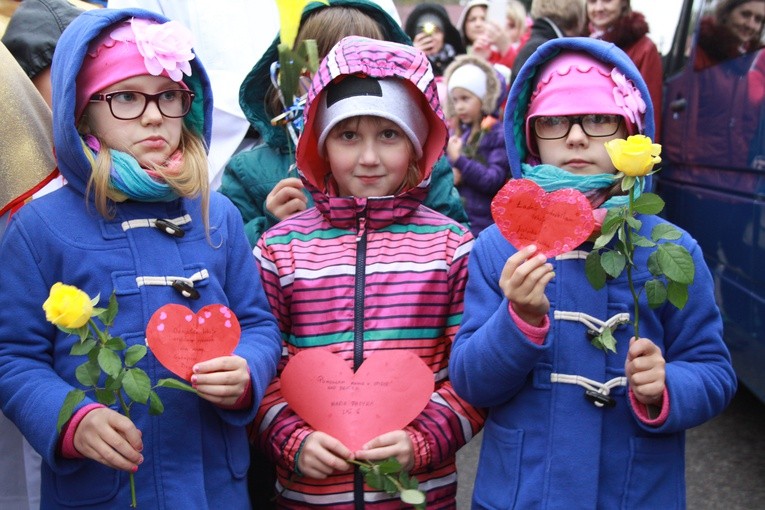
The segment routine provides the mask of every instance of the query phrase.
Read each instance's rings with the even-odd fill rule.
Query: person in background
[[[511,78],[513,82],[528,58],[544,43],[553,39],[580,35],[586,19],[585,0],[533,0],[529,12],[533,22],[528,40],[520,49],[513,64]]]
[[[702,18],[695,56],[694,69],[701,70],[718,63],[734,59],[763,48],[762,36],[765,23],[765,0],[723,0],[717,4],[713,12]],[[739,67],[748,67],[749,63],[744,59]]]
[[[424,53],[408,45],[352,36],[342,39],[324,58],[308,92],[304,129],[297,146],[297,166],[315,199],[315,206],[285,220],[265,232],[255,249],[267,294],[285,340],[284,363],[305,349],[322,349],[337,355],[354,371],[377,353],[394,350],[414,353],[432,370],[436,388],[421,413],[402,429],[380,434],[354,452],[338,439],[305,423],[283,398],[279,376],[272,382],[252,429],[256,446],[278,465],[277,505],[281,508],[329,507],[340,510],[359,508],[401,508],[398,496],[364,487],[362,474],[349,463],[348,459],[379,461],[393,457],[418,480],[430,508],[455,508],[456,484],[456,452],[481,429],[484,413],[456,397],[446,376],[448,353],[461,315],[468,254],[474,239],[469,231],[454,221],[422,205],[432,167],[442,154],[447,132],[436,95],[433,72]]]
[[[585,35],[613,43],[625,52],[634,62],[646,83],[654,106],[654,119],[658,142],[661,134],[662,99],[663,89],[663,67],[660,53],[652,40],[648,37],[649,27],[643,15],[631,9],[630,0],[587,0],[587,12],[588,24],[585,31]]]
[[[248,239],[253,248],[264,231],[282,220],[313,205],[313,199],[305,189],[295,170],[295,144],[284,125],[273,125],[270,120],[284,112],[271,71],[272,64],[278,60],[278,45],[281,39],[278,33],[272,44],[241,83],[241,106],[254,129],[261,133],[264,142],[250,150],[239,153],[229,161],[224,172],[220,191],[232,200],[242,214]],[[356,35],[408,44],[412,42],[398,24],[377,3],[366,0],[329,0],[328,4],[313,2],[305,7],[297,36],[296,47],[304,40],[311,39],[316,41],[320,59],[345,35]],[[465,224],[467,219],[458,193],[454,186],[451,168],[444,157],[435,165],[425,205]]]
[[[62,33],[52,61],[53,127],[56,161],[68,184],[27,204],[13,215],[0,245],[0,406],[43,459],[41,508],[128,508],[132,495],[127,473],[134,474],[138,508],[184,508],[226,506],[240,509],[249,507],[246,478],[249,458],[245,425],[253,419],[266,386],[274,376],[281,351],[281,338],[269,306],[236,209],[221,195],[209,192],[205,149],[211,130],[212,97],[205,69],[193,53],[190,32],[180,24],[143,10],[93,9],[78,16]],[[207,305],[224,306],[238,317],[242,332],[233,354],[196,363],[190,381],[196,392],[159,390],[166,412],[155,418],[147,405],[131,406],[129,417],[97,402],[90,392],[73,408],[73,415],[59,431],[56,420],[70,390],[82,387],[82,357],[70,354],[80,338],[54,327],[55,311],[43,305],[61,283],[75,287],[88,296],[101,296],[101,304],[114,292],[120,309],[110,333],[129,346],[145,345],[147,323],[154,312],[169,302],[198,310]],[[154,381],[175,376],[151,354],[136,363]]]
[[[445,8],[439,4],[426,2],[417,4],[407,17],[404,27],[405,32],[411,39],[415,47],[424,52],[428,57],[436,77],[442,76],[445,69],[457,55],[466,53],[459,30],[452,23]]]
[[[488,0],[470,0],[465,6],[457,23],[457,27],[462,36],[462,40],[469,54],[473,54],[481,57],[493,64],[500,64],[510,69],[516,56],[521,34],[526,31],[525,18],[525,10],[522,4],[517,3],[515,7],[519,7],[523,12],[520,22],[516,22],[515,16],[516,12],[508,5],[506,16],[502,23],[487,18],[489,4]]]
[[[448,97],[445,107],[447,118],[452,118],[454,127],[447,145],[446,154],[455,176],[455,183],[463,199],[473,235],[477,237],[483,229],[493,223],[490,207],[491,200],[508,179],[510,172],[505,147],[502,125],[498,118],[499,102],[504,96],[504,83],[493,66],[478,55],[461,55],[445,70],[444,79],[447,85]]]
[[[722,319],[715,301],[713,280],[698,243],[682,229],[677,244],[684,247],[693,259],[694,271],[686,305],[681,310],[668,303],[652,309],[644,292],[636,305],[630,288],[640,288],[654,276],[649,268],[654,248],[634,250],[632,280],[623,272],[596,291],[586,276],[585,260],[594,245],[589,241],[550,260],[534,244],[514,247],[494,225],[483,231],[471,253],[463,319],[451,355],[449,371],[455,391],[473,405],[489,407],[473,495],[473,508],[570,508],[574,501],[577,508],[685,508],[685,431],[715,417],[724,410],[736,392],[736,377],[722,335]],[[651,100],[646,84],[629,56],[611,44],[588,37],[555,39],[541,46],[528,60],[512,86],[503,129],[514,178],[531,180],[547,192],[576,189],[590,199],[595,220],[611,208],[625,206],[630,198],[621,193],[620,180],[604,143],[636,134],[654,136]],[[655,226],[670,226],[659,216],[638,214],[639,235],[649,237]],[[603,328],[612,328],[615,352],[598,349],[590,341]],[[632,323],[635,306],[639,307],[640,338],[635,338]],[[590,240],[599,235],[599,225]]]

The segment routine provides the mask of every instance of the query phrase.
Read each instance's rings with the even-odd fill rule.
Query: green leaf
[[[627,215],[627,209],[624,207],[620,207],[616,208],[608,209],[601,228],[601,234],[608,234],[606,233],[614,234],[621,224],[623,220]]]
[[[399,473],[402,469],[400,463],[394,458],[389,458],[385,460],[378,463],[378,468],[381,473],[386,474]]]
[[[670,224],[660,224],[655,226],[652,232],[651,236],[654,241],[657,241],[661,239],[676,240],[680,238],[682,234],[677,228]]]
[[[614,278],[618,277],[626,266],[626,259],[624,255],[615,251],[608,251],[600,256],[600,265],[606,273]]]
[[[642,247],[653,247],[657,244],[645,237],[636,233],[632,233],[632,241],[635,246]]]
[[[76,405],[82,401],[85,396],[85,391],[78,389],[74,389],[69,391],[59,412],[57,423],[57,432],[60,433],[62,428],[69,420],[72,416]]]
[[[373,469],[369,469],[364,476],[365,482],[369,487],[379,490],[384,490],[385,484],[385,476]]]
[[[694,281],[694,263],[688,251],[684,247],[671,243],[663,243],[658,246],[657,253],[657,261],[662,273],[669,279],[678,283],[689,285]]]
[[[667,299],[667,291],[663,282],[658,279],[652,279],[645,283],[645,290],[648,303],[651,308],[657,308],[663,304]]]
[[[683,309],[688,300],[688,286],[684,284],[673,281],[669,281],[667,289],[668,293],[668,299],[677,309]]]
[[[653,251],[649,256],[647,260],[647,266],[651,274],[655,276],[660,276],[663,274],[660,267],[658,263],[658,255],[656,251]]]
[[[151,381],[147,374],[142,370],[138,368],[134,368],[127,370],[122,382],[123,389],[128,396],[134,401],[142,404],[146,404],[149,398],[151,390]]]
[[[88,360],[76,368],[75,375],[78,381],[85,386],[96,386],[101,372],[100,368],[97,363],[92,360]]]
[[[124,350],[127,346],[125,342],[122,338],[118,337],[112,337],[107,340],[104,345],[108,349],[114,351],[120,351]]]
[[[122,362],[118,354],[108,349],[101,349],[98,355],[98,364],[105,373],[116,378],[122,369]]]
[[[116,397],[114,391],[110,391],[107,389],[96,389],[95,392],[96,398],[98,402],[104,405],[109,406],[116,402]]]
[[[633,210],[639,214],[654,215],[660,213],[664,207],[665,203],[659,196],[653,193],[644,193],[636,199],[633,204]]]
[[[610,328],[605,328],[598,336],[594,337],[591,343],[595,346],[605,351],[609,351],[616,352],[616,340]]]
[[[134,366],[139,361],[147,354],[147,349],[145,345],[137,344],[127,349],[125,353],[125,364],[130,367]]]
[[[585,271],[587,278],[591,285],[595,290],[599,290],[605,286],[607,275],[600,262],[601,257],[599,252],[593,251],[588,254],[585,263]]]
[[[98,307],[94,307],[91,313],[91,317],[98,317],[106,312],[107,310],[106,308]]]
[[[100,293],[91,299],[91,304],[93,307],[97,307],[96,306],[100,300]]]
[[[636,180],[636,178],[631,176],[624,175],[621,182],[621,190],[623,191],[627,191],[633,188],[635,184]]]
[[[156,392],[151,391],[149,401],[149,415],[161,415],[164,411],[164,406],[160,398]]]
[[[109,376],[106,378],[105,385],[105,389],[112,392],[117,391],[122,387],[122,379],[124,376],[125,371],[121,371],[120,375],[116,378]]]
[[[70,355],[86,355],[98,344],[91,338],[89,338],[84,341],[79,341],[74,344],[70,350]]]
[[[423,505],[426,500],[425,495],[422,491],[414,489],[405,489],[400,494],[400,498],[402,502],[407,504],[414,505]]]
[[[108,305],[106,311],[100,318],[104,325],[108,327],[112,326],[117,314],[118,310],[118,305],[116,295],[113,291],[110,296]]]
[[[156,386],[182,390],[197,394],[197,391],[192,386],[186,383],[176,379],[168,378],[159,380]]]
[[[597,237],[594,243],[593,250],[599,250],[606,246],[612,239],[616,233],[616,230],[609,233],[603,233]]]
[[[628,225],[635,231],[639,231],[641,229],[642,225],[642,221],[641,221],[636,218],[632,216],[628,216],[625,220]]]

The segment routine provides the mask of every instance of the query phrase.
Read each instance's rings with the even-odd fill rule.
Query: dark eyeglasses
[[[605,137],[613,135],[618,131],[622,121],[622,115],[604,114],[587,114],[589,115],[569,116],[542,116],[533,118],[533,124],[534,132],[538,138],[548,140],[564,138],[568,135],[573,125],[578,124],[586,135],[592,137]]]
[[[108,103],[111,112],[114,117],[121,120],[131,120],[142,116],[149,102],[154,102],[163,116],[169,118],[177,118],[185,116],[190,110],[195,94],[187,90],[179,89],[162,91],[156,94],[147,94],[142,92],[129,90],[112,92],[105,94],[95,94],[90,98],[90,102],[97,102],[104,101]]]

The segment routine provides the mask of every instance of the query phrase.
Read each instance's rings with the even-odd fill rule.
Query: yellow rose
[[[72,329],[78,328],[86,324],[91,317],[93,309],[93,304],[90,298],[86,293],[74,286],[64,284],[57,282],[51,287],[50,294],[48,298],[43,305],[47,320],[57,326]]]
[[[633,135],[625,139],[615,139],[605,143],[605,147],[614,166],[618,170],[628,176],[637,177],[641,177],[647,175],[653,169],[654,165],[661,162],[659,155],[661,151],[661,145],[653,143],[651,139],[643,135]]]

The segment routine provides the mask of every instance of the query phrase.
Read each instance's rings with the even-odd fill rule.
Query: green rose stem
[[[632,275],[632,271],[634,264],[634,253],[635,249],[632,238],[632,231],[627,222],[623,222],[622,225],[626,245],[627,265],[626,269],[628,282],[633,301],[634,318],[633,322],[634,332],[634,337],[639,339],[639,309],[638,294],[635,288]],[[634,210],[635,192],[636,186],[630,187],[628,213],[630,217],[634,216]],[[642,177],[636,177],[637,185],[642,188]]]

